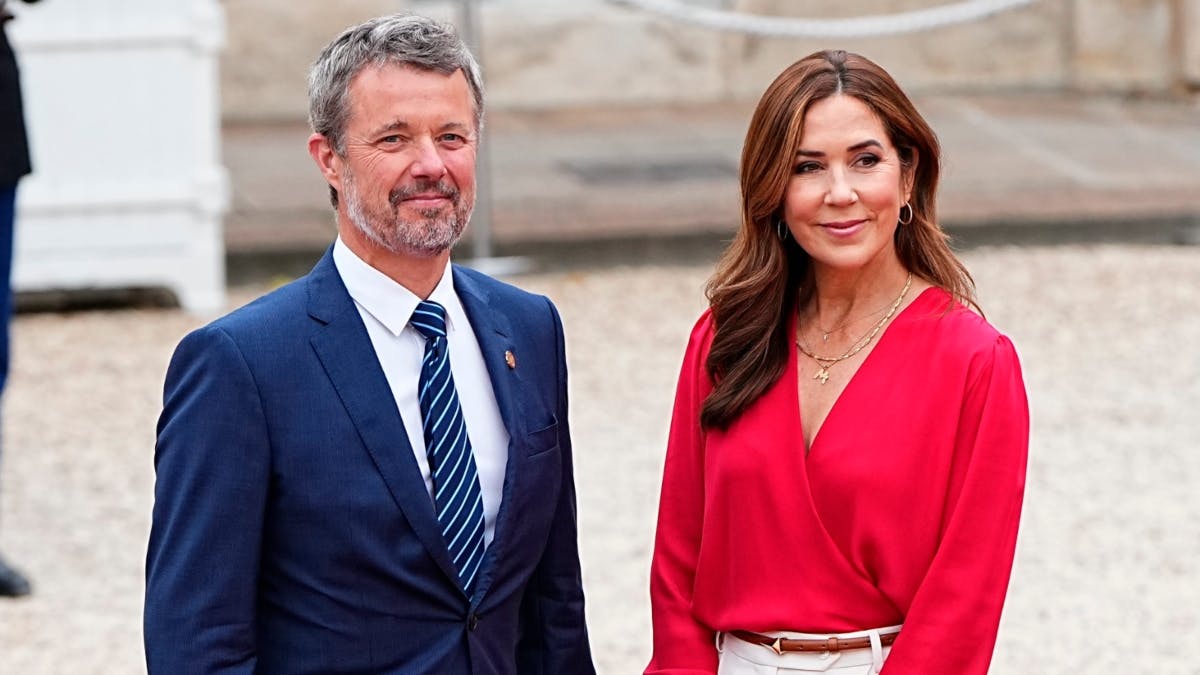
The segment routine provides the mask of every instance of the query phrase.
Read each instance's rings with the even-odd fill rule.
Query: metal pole
[[[466,264],[485,273],[500,276],[528,271],[531,262],[523,257],[494,257],[492,231],[492,176],[490,156],[490,142],[481,136],[477,150],[476,187],[476,203],[471,223],[473,248],[473,258]],[[482,64],[482,41],[478,9],[475,5],[480,0],[461,0],[461,36]]]
[[[475,259],[480,260],[491,258],[493,254],[491,224],[492,219],[491,180],[489,145],[481,134],[477,148],[476,189],[476,202],[471,223],[472,231],[473,252]],[[472,50],[482,65],[482,45],[478,19],[478,13],[475,7],[476,0],[462,0],[461,27],[463,39]]]

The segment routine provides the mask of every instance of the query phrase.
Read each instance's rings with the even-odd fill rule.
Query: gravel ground
[[[1018,558],[992,673],[1200,673],[1200,452],[1200,355],[1200,248],[1096,247],[978,249],[966,255],[991,321],[1012,337],[1022,355],[1034,418],[1030,473]],[[5,403],[2,550],[35,577],[36,595],[26,600],[0,602],[0,673],[142,673],[140,622],[143,564],[152,493],[152,449],[162,376],[173,345],[200,320],[172,309],[21,315],[15,325],[15,368]],[[595,656],[601,673],[639,673],[649,654],[648,566],[665,434],[677,369],[689,329],[703,305],[701,289],[710,265],[650,266],[522,276],[516,283],[551,296],[562,310],[568,334],[582,550]],[[263,289],[237,288],[231,300],[242,303]]]

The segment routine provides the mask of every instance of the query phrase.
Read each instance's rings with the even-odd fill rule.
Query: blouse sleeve
[[[956,469],[947,496],[942,538],[927,573],[915,595],[899,637],[884,666],[884,675],[927,675],[931,673],[953,673],[957,675],[983,675],[988,671],[1012,565],[1024,488],[1028,449],[1029,421],[1028,407],[1017,355],[1009,339],[999,335],[991,348],[978,355],[970,370],[956,433],[955,462],[963,468]]]
[[[695,675],[716,673],[715,632],[697,621],[692,614],[693,586],[703,520],[704,490],[704,437],[699,418],[702,403],[712,387],[703,365],[712,336],[711,315],[706,312],[693,330],[678,383],[667,448],[650,585],[653,632],[653,653],[645,675]]]

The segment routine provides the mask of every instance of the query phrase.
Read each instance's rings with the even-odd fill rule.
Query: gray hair
[[[406,14],[396,14],[374,18],[345,30],[323,49],[311,68],[309,76],[309,120],[314,132],[324,135],[339,155],[345,154],[344,130],[349,113],[348,91],[351,81],[367,66],[404,65],[448,75],[461,69],[467,81],[473,98],[476,130],[481,131],[484,106],[482,80],[478,63],[451,25],[425,17]]]

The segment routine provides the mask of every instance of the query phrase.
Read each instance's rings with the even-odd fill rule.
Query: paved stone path
[[[982,248],[966,254],[990,319],[1014,339],[1024,363],[1033,416],[1032,457],[1018,558],[992,673],[1200,674],[1200,451],[1200,355],[1200,248],[1124,246]],[[171,309],[20,315],[15,326],[15,370],[6,399],[2,507],[4,551],[31,573],[38,587],[33,598],[0,602],[0,672],[24,675],[142,673],[140,622],[143,563],[152,492],[151,458],[161,379],[174,342],[201,320]],[[705,264],[606,268],[524,276],[517,283],[550,295],[560,306],[567,329],[582,538],[589,615],[600,673],[621,675],[640,672],[649,652],[648,568],[665,436],[675,377],[687,334],[703,304],[701,289],[711,265]],[[231,300],[243,302],[262,289],[237,288]]]
[[[964,241],[993,243],[1115,240],[1164,241],[1200,238],[1200,130],[1196,123],[1200,105],[1194,102],[1068,95],[962,94],[917,97],[915,102],[940,138],[944,154],[943,181],[939,196],[940,221]],[[551,112],[497,111],[489,114],[483,162],[492,168],[480,181],[490,186],[493,241],[498,254],[526,253],[531,246],[693,236],[726,237],[739,221],[737,171],[741,148],[754,102],[723,105],[562,110]],[[228,125],[223,131],[223,151],[232,186],[231,212],[226,222],[226,243],[235,260],[266,252],[324,249],[334,232],[326,187],[306,151],[307,127],[302,123],[270,125]]]

